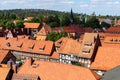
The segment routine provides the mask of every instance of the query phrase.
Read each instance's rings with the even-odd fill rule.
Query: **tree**
[[[100,28],[100,25],[98,20],[95,16],[91,16],[93,17],[90,17],[90,19],[88,19],[85,26],[95,28]]]
[[[66,32],[57,33],[55,32],[51,32],[51,33],[47,35],[47,40],[50,40],[55,42],[56,41],[62,37],[67,37],[68,36]]]
[[[62,26],[66,26],[70,25],[71,21],[70,23],[70,15],[68,14],[63,14],[61,17],[61,24]]]
[[[24,26],[23,21],[18,21],[17,23],[16,21],[15,28],[23,28]]]
[[[43,22],[43,18],[44,18],[42,14],[39,14],[38,17],[39,22],[42,23]]]
[[[55,42],[57,39],[56,38],[58,37],[56,32],[51,32],[51,33],[47,35],[47,40],[50,40]]]
[[[18,17],[14,14],[10,14],[9,19],[12,19],[13,20],[17,18]]]
[[[15,24],[11,21],[8,21],[5,26],[7,27],[5,28],[15,28]]]

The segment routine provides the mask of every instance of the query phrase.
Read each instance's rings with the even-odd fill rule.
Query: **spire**
[[[70,18],[70,22],[73,23],[74,21],[73,12],[71,7],[71,13]]]

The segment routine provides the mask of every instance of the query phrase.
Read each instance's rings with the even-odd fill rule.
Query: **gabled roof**
[[[54,51],[52,55],[51,57],[50,55],[50,58],[55,59],[59,59],[59,53],[55,51]]]
[[[0,50],[0,62],[1,62],[5,59],[9,52],[9,50]]]
[[[6,67],[8,66],[4,64],[1,64],[0,67],[0,75],[2,75],[0,78],[0,80],[7,80],[7,78],[10,72],[10,68]]]
[[[14,73],[12,77],[12,80],[25,80],[23,79],[32,80],[38,80],[39,78],[39,76],[38,75],[28,74],[18,74]]]
[[[33,28],[37,29],[40,25],[40,23],[26,23],[28,22],[24,23],[24,28]]]
[[[99,70],[105,70],[106,71],[111,69],[119,65],[120,65],[120,57],[119,59],[120,55],[120,49],[119,48],[107,47],[99,47],[95,58],[94,62],[92,63],[90,68],[92,69]]]
[[[96,33],[85,33],[84,36],[84,38],[82,42],[80,51],[79,55],[80,57],[89,58],[90,59],[93,55],[94,52],[93,51],[95,47],[96,42],[98,39],[98,34]],[[86,52],[86,53],[85,54],[85,52]]]
[[[37,35],[46,35],[52,31],[50,27],[51,26],[49,26],[45,23],[43,23],[43,25],[39,32],[38,31]]]
[[[120,65],[104,73],[104,76],[103,74],[102,80],[120,80]]]
[[[13,50],[27,52],[33,53],[42,54],[50,55],[52,51],[53,47],[53,42],[51,41],[40,41],[27,39],[23,39],[11,38],[10,39],[0,38],[0,48],[2,49]]]
[[[59,47],[66,42],[69,38],[65,37],[67,38],[63,37],[61,38],[55,42],[55,46],[58,47]]]
[[[108,32],[115,33],[119,33],[120,35],[120,27],[112,27],[108,28],[106,32],[107,32],[110,33]]]
[[[74,40],[70,38],[69,38],[65,41],[67,42],[62,43],[62,44],[58,52],[64,54],[73,54],[78,55],[80,51],[81,45],[77,40]]]
[[[40,79],[43,80],[50,80],[48,79],[55,80],[88,80],[86,79],[93,80],[97,80],[96,78],[91,71],[92,70],[87,69],[89,68],[80,67],[72,65],[69,65],[56,63],[41,61],[34,61],[31,66],[31,62],[27,60],[21,67],[19,71],[18,70],[18,74],[29,74],[27,73],[35,75],[33,74],[35,74],[39,75]]]

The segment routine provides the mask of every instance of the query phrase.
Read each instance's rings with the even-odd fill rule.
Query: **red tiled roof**
[[[86,27],[82,29],[84,29],[84,32],[89,33],[93,32],[93,29],[90,27]]]
[[[21,51],[33,53],[44,54],[50,55],[52,51],[53,46],[53,42],[51,41],[38,41],[34,40],[24,39],[11,38],[6,40],[5,38],[0,38],[0,40],[3,42],[0,42],[1,47],[0,45],[1,49],[5,49],[12,50]],[[7,48],[7,44],[10,44],[9,48],[8,46]]]
[[[79,42],[70,38],[66,39],[66,43],[65,41],[61,46],[59,50],[59,53],[68,54],[77,54],[78,55],[80,51],[81,45]],[[74,43],[74,44],[73,45],[73,43]]]
[[[91,71],[92,70],[90,70],[87,68],[81,67],[70,65],[55,63],[50,62],[38,61],[33,62],[32,66],[29,61],[26,61],[21,67],[19,71],[18,70],[18,74],[29,74],[27,73],[31,74],[35,74],[39,75],[40,79],[43,80],[88,80],[86,79],[93,80],[97,80],[96,78]]]
[[[40,23],[24,23],[24,27],[27,28],[38,28],[40,25]]]
[[[96,57],[94,62],[92,63],[90,68],[92,69],[99,70],[106,70],[104,71],[109,70],[119,65],[120,65],[120,49],[119,48],[107,47],[99,47]]]
[[[92,57],[94,52],[93,51],[95,47],[96,42],[95,39],[95,37],[97,41],[98,37],[98,34],[96,33],[85,33],[84,36],[84,38],[82,42],[80,51],[79,56],[82,57],[87,58],[91,58]],[[88,44],[92,46],[87,46],[87,48],[85,44]],[[90,52],[86,54],[87,53],[84,53],[84,51]]]
[[[9,50],[0,50],[0,62],[2,62],[5,58],[9,52]]]
[[[0,76],[1,74],[0,80],[6,80],[8,76],[8,75],[10,72],[10,68],[6,67],[8,66],[4,64],[1,64],[0,67]]]
[[[59,53],[55,51],[54,51],[52,55],[51,57],[50,55],[50,58],[57,59],[59,59]]]
[[[51,26],[46,25],[48,24],[43,23],[43,25],[39,32],[38,31],[37,35],[46,35],[52,31],[50,27]]]
[[[120,33],[120,27],[112,27],[108,28],[106,32],[116,33]]]

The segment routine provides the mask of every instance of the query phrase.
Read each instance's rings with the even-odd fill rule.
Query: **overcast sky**
[[[47,9],[54,10],[65,11],[69,12],[68,11],[70,12],[71,7],[73,10],[73,12],[79,13],[83,13],[90,14],[94,12],[98,15],[98,14],[105,15],[115,15],[119,16],[120,14],[120,0],[0,0],[0,8],[1,10],[6,9],[32,9],[30,8],[37,9]]]

